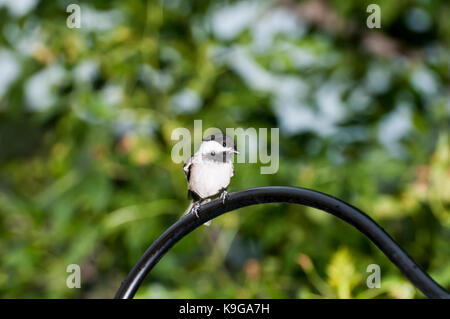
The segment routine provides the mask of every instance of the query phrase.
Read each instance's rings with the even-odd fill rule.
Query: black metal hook
[[[130,272],[117,292],[115,298],[122,299],[132,299],[144,278],[170,248],[183,237],[207,221],[227,212],[243,207],[257,204],[281,202],[301,204],[325,211],[351,224],[369,238],[403,273],[409,280],[429,298],[450,298],[450,294],[430,277],[375,221],[358,209],[338,199],[323,193],[303,188],[284,186],[272,186],[247,189],[229,194],[227,201],[223,205],[221,200],[215,200],[199,207],[199,218],[191,214],[185,215],[171,226],[148,248]]]

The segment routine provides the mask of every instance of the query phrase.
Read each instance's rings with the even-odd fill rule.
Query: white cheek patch
[[[220,151],[224,150],[224,147],[222,145],[215,141],[208,141],[203,143],[202,147],[203,146],[205,151]]]
[[[222,153],[228,149],[226,148],[225,148],[217,142],[213,141],[208,141],[202,143],[197,153],[201,154],[205,157],[210,156],[221,156]]]

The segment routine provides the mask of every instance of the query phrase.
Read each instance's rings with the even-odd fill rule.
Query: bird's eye
[[[215,156],[215,152],[213,150],[211,153],[211,156]]]
[[[226,147],[226,143],[224,141],[223,143],[223,147]]]

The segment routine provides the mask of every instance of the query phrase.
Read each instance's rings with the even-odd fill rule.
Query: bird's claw
[[[200,207],[200,202],[199,204],[198,202],[194,204],[191,210],[191,213],[194,213],[197,218],[199,218],[198,211]]]
[[[222,204],[225,204],[225,202],[229,196],[228,192],[225,190],[221,193],[220,198],[222,200]]]

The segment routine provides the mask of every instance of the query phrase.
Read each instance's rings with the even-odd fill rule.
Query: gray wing
[[[193,156],[191,156],[186,162],[183,167],[184,172],[187,180],[188,185],[187,186],[188,190],[187,193],[187,198],[190,199],[198,200],[198,195],[197,195],[189,189],[189,184],[192,166],[193,164]]]
[[[184,172],[188,183],[189,185],[190,175],[191,169],[193,161],[192,163],[192,161],[193,157],[191,156],[186,162],[183,167]]]

